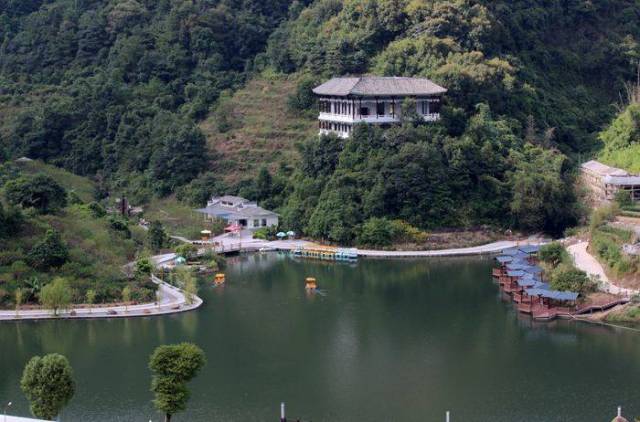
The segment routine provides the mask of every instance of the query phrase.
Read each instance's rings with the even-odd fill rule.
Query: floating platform
[[[340,248],[328,246],[314,245],[307,246],[299,247],[291,251],[292,255],[304,258],[341,261],[348,261],[352,262],[358,260],[358,253],[356,248]]]

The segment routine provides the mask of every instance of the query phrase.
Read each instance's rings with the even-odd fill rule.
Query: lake
[[[28,405],[18,386],[24,364],[32,355],[56,352],[67,355],[75,371],[78,391],[63,415],[62,421],[162,421],[150,403],[148,357],[159,344],[187,341],[197,343],[207,354],[208,364],[190,385],[192,396],[187,411],[174,416],[174,421],[278,421],[280,401],[286,402],[288,418],[309,421],[444,421],[445,410],[452,411],[452,421],[545,421],[610,421],[615,415],[616,406],[621,404],[630,419],[640,411],[640,333],[568,321],[536,323],[514,311],[511,303],[503,301],[489,274],[493,263],[489,258],[466,258],[427,260],[362,260],[356,264],[303,261],[272,253],[231,258],[224,288],[205,287],[200,291],[205,303],[198,311],[165,317],[114,320],[0,323],[0,400],[14,402],[10,413],[28,415]],[[316,276],[321,292],[309,295],[304,290],[304,277]]]

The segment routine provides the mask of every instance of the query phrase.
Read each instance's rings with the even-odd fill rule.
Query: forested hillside
[[[401,220],[423,229],[484,224],[558,233],[578,218],[571,181],[574,153],[592,154],[599,148],[598,133],[613,116],[625,82],[633,79],[640,54],[640,8],[635,0],[375,0],[192,0],[186,1],[153,0],[0,0],[0,156],[38,158],[94,179],[102,189],[124,192],[141,202],[173,194],[194,205],[216,190],[239,193],[278,209],[287,228],[345,244],[367,238],[365,231],[392,232],[392,220]],[[332,75],[363,74],[425,76],[448,88],[442,122],[425,126],[409,121],[387,132],[361,127],[350,141],[312,136],[293,151],[302,130],[272,135],[242,124],[242,116],[256,116],[255,110],[243,112],[238,107],[253,107],[250,98],[232,94],[258,75],[264,80],[300,81],[297,89],[290,89],[289,108],[278,108],[282,120],[277,127],[305,127],[291,122],[314,119],[309,87]],[[252,169],[237,171],[231,180],[221,180],[230,167],[247,165],[236,157],[251,157]],[[251,154],[255,150],[274,151],[271,140],[289,149],[284,153]],[[248,152],[230,154],[221,148],[238,146]]]

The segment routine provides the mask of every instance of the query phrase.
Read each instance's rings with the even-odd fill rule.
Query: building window
[[[360,109],[360,113],[358,113],[362,116],[368,116],[369,114],[369,109],[366,107],[361,107]]]
[[[395,116],[395,103],[393,100],[390,104],[389,102],[390,114],[394,116]]]
[[[376,111],[377,115],[384,115],[385,113],[385,103],[383,102],[381,102],[376,104]]]
[[[430,109],[431,113],[438,114],[440,111],[441,106],[440,99],[435,99],[431,102],[430,107]]]
[[[267,225],[267,219],[262,219],[262,227],[266,227]]]
[[[253,227],[259,227],[259,221],[258,219],[254,219],[253,222]]]

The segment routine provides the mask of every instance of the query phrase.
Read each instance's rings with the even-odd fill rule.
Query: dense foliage
[[[623,168],[636,173],[640,172],[640,103],[632,103],[617,116],[605,130],[600,133],[600,138],[604,145],[600,155],[602,161],[613,166]]]
[[[187,383],[192,380],[206,363],[206,358],[202,349],[192,343],[179,343],[181,344],[159,346],[150,357],[149,366],[153,374],[151,389],[155,396],[153,403],[158,410],[165,414],[165,421],[170,422],[172,415],[184,410],[190,396]]]
[[[49,420],[56,418],[71,399],[75,392],[75,383],[73,379],[73,371],[66,357],[58,354],[49,354],[41,357],[37,356],[31,358],[24,369],[20,385],[30,403],[30,408],[33,415],[38,418]]]
[[[40,304],[56,312],[74,303],[83,303],[90,297],[93,304],[120,300],[122,289],[130,285],[131,299],[135,301],[152,301],[155,297],[156,285],[149,280],[148,273],[126,275],[122,268],[127,262],[133,260],[146,243],[144,231],[132,221],[107,213],[103,206],[95,202],[85,205],[77,194],[74,201],[68,200],[69,194],[61,187],[60,180],[68,180],[76,177],[66,172],[51,171],[54,167],[38,164],[20,165],[6,164],[0,166],[0,223],[0,307]],[[31,175],[30,170],[37,168],[46,171]],[[57,181],[49,173],[56,174]],[[75,183],[71,188],[81,187]],[[32,182],[38,180],[43,182],[38,184]],[[16,195],[23,199],[16,201]]]
[[[338,242],[388,243],[389,232],[380,231],[382,219],[402,221],[421,230],[445,226],[469,227],[482,224],[559,233],[578,218],[572,184],[573,153],[590,151],[597,143],[597,133],[610,118],[625,82],[633,78],[640,55],[640,11],[634,0],[555,1],[423,0],[158,0],[54,0],[0,1],[0,87],[0,159],[28,155],[94,178],[99,183],[98,200],[109,191],[124,192],[137,203],[173,193],[190,206],[201,206],[212,193],[237,193],[281,212],[286,229]],[[225,134],[238,124],[229,104],[230,92],[257,73],[296,73],[299,86],[288,98],[289,115],[313,116],[314,100],[309,88],[329,76],[364,73],[425,76],[448,88],[440,123],[421,128],[409,124],[387,131],[359,127],[350,141],[331,138],[312,139],[300,146],[299,162],[265,163],[260,172],[229,184],[207,170],[235,163],[221,163],[198,127],[199,120],[211,113],[218,131]],[[18,196],[11,203],[25,202]],[[154,240],[153,249],[163,247]]]
[[[0,32],[2,36],[0,51],[0,106],[15,110],[14,117],[5,122],[0,151],[8,150],[11,155],[42,159],[84,175],[100,175],[114,186],[129,189],[142,197],[151,193],[166,194],[196,177],[207,164],[208,154],[203,135],[195,124],[196,120],[206,115],[223,90],[236,87],[244,81],[256,54],[263,50],[270,32],[288,15],[290,0],[224,0],[171,1],[140,0],[27,0],[19,2],[0,0]]]
[[[361,224],[370,219],[383,217],[400,220],[421,228],[491,224],[520,227],[529,230],[545,230],[557,233],[577,219],[572,205],[574,196],[565,156],[556,150],[544,149],[518,138],[513,122],[494,118],[486,105],[481,105],[470,119],[467,127],[459,137],[453,137],[440,125],[414,125],[408,122],[401,126],[384,131],[373,127],[358,126],[349,140],[327,137],[311,140],[301,150],[302,161],[294,179],[294,189],[284,207],[283,217],[285,225],[299,232],[341,243],[350,243],[358,236]],[[388,229],[374,233],[380,226],[380,220],[366,223],[360,236],[360,243],[384,245],[393,237]]]

